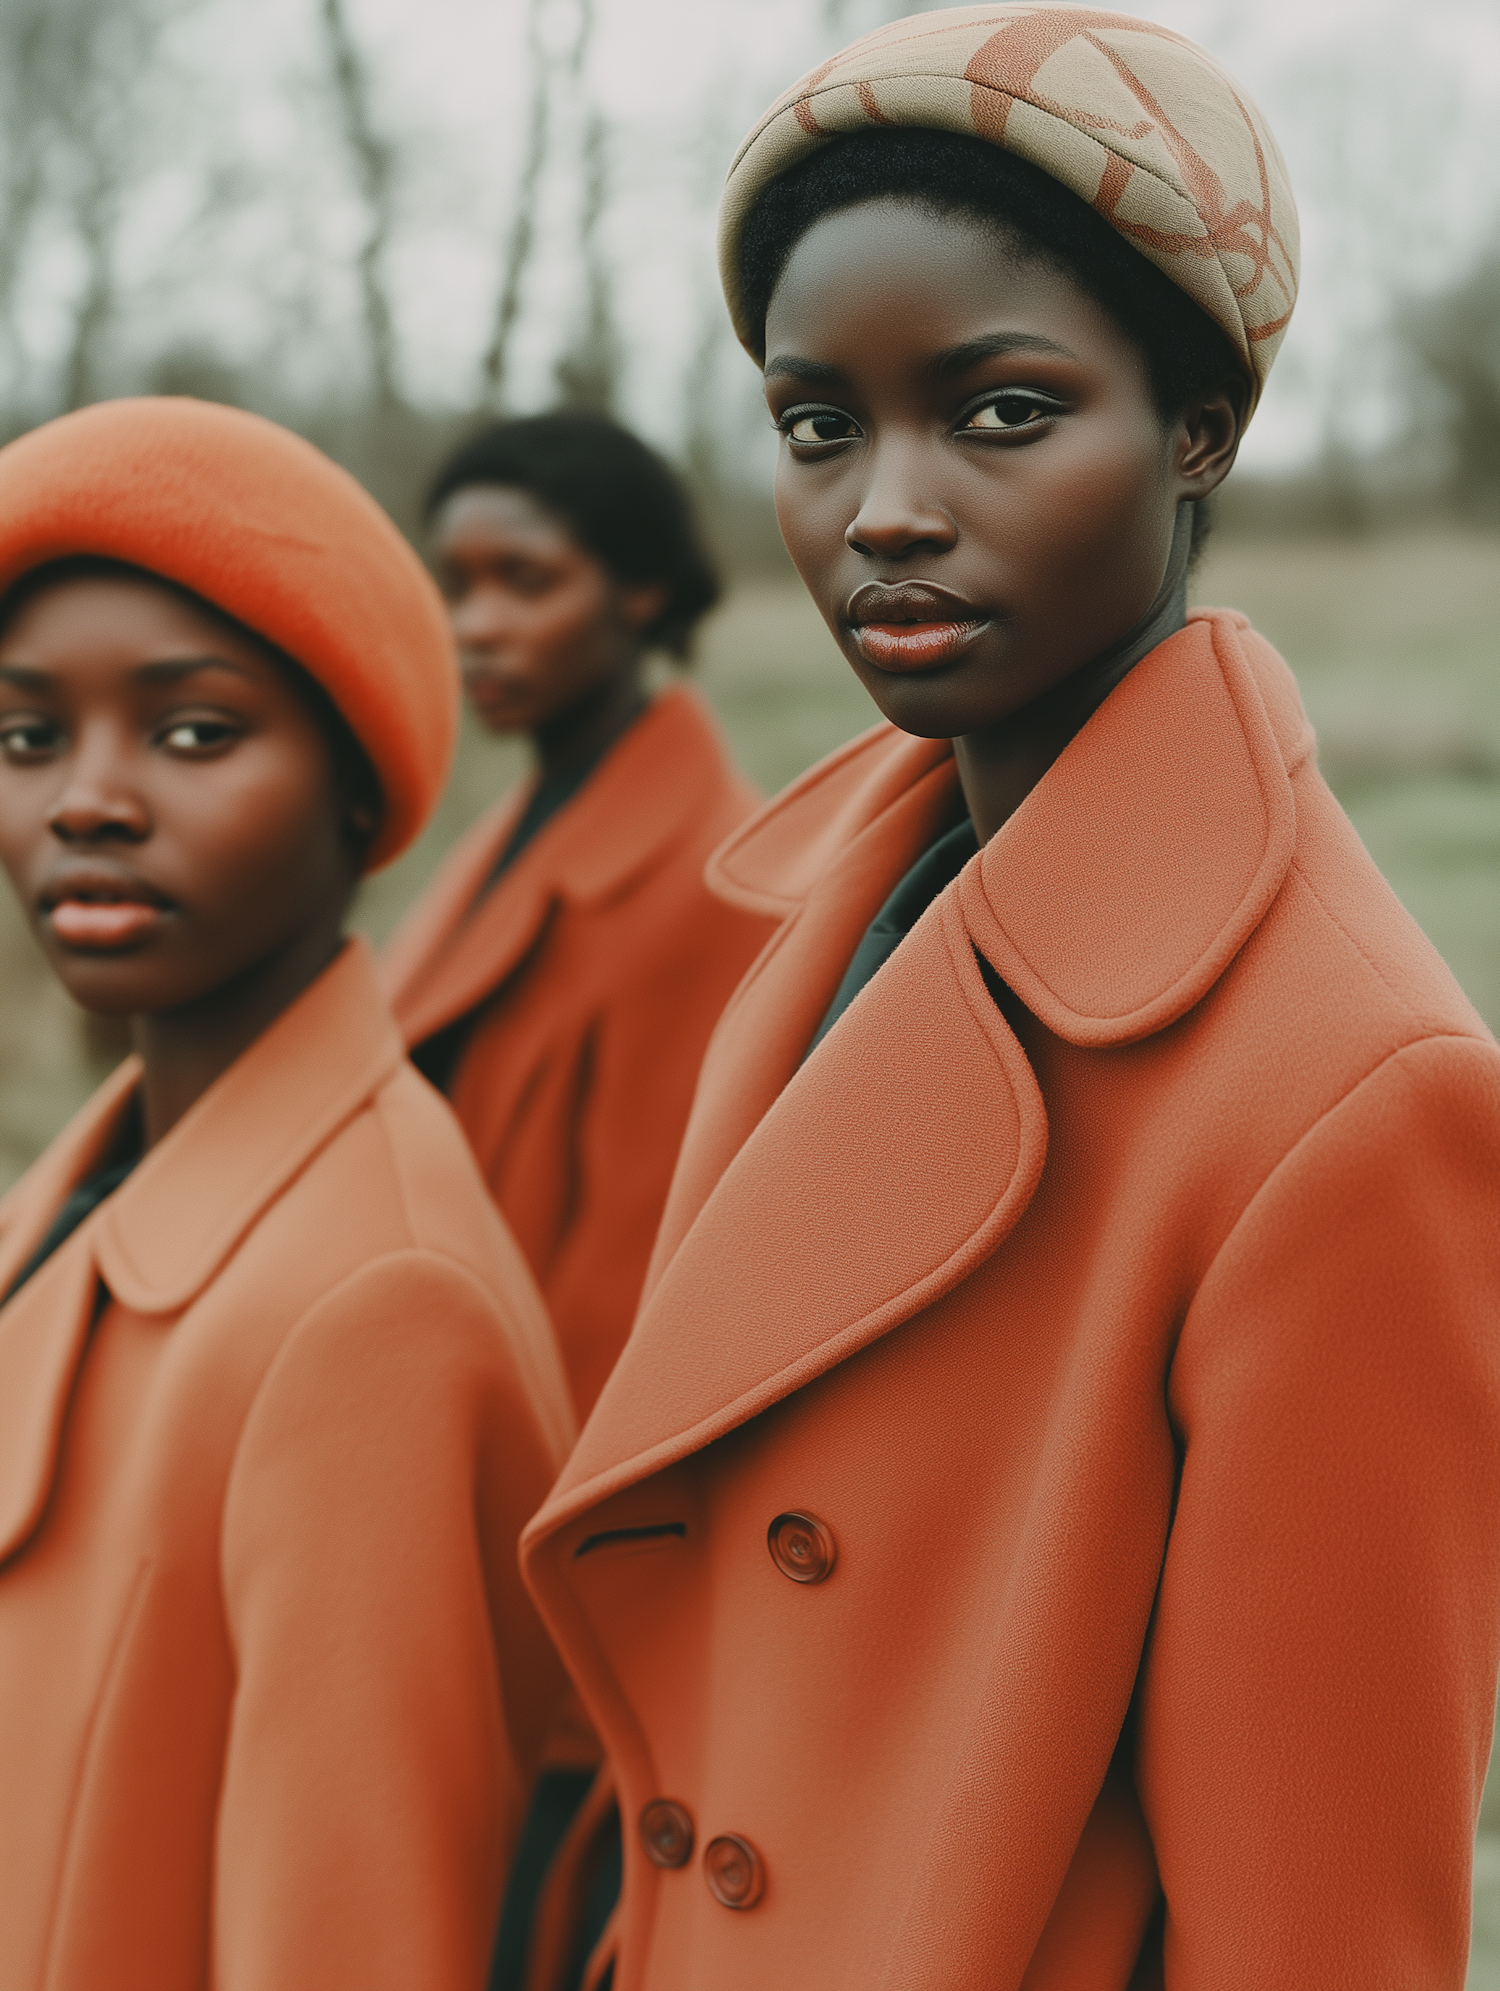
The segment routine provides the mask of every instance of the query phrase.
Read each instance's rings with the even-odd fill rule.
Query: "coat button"
[[[738,1835],[722,1835],[710,1841],[704,1851],[704,1871],[710,1891],[722,1905],[735,1910],[748,1909],[759,1900],[764,1888],[764,1871],[759,1855],[750,1843]]]
[[[680,1868],[689,1861],[694,1846],[694,1824],[690,1814],[683,1806],[671,1800],[657,1798],[643,1808],[638,1821],[641,1839],[648,1858],[657,1866],[664,1869]]]
[[[805,1513],[787,1512],[777,1516],[769,1526],[768,1547],[773,1560],[780,1571],[793,1581],[804,1584],[816,1584],[831,1574],[836,1558],[836,1549],[831,1533],[819,1520]]]

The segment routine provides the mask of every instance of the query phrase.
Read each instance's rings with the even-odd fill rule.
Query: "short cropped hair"
[[[670,590],[666,606],[643,632],[645,643],[686,661],[697,624],[720,597],[720,578],[703,545],[688,493],[672,468],[634,434],[605,415],[564,411],[492,423],[461,445],[441,466],[427,494],[428,519],[457,491],[478,485],[524,490],[561,521],[576,539],[617,581],[627,585],[660,583]]]
[[[1154,404],[1166,423],[1175,419],[1195,396],[1245,369],[1225,334],[1181,289],[1073,192],[1032,163],[976,137],[923,127],[901,127],[840,136],[767,184],[747,217],[740,243],[740,277],[747,313],[761,326],[792,251],[809,228],[827,215],[877,199],[897,199],[943,213],[964,214],[997,226],[1025,253],[1062,271],[1101,306],[1144,355]]]

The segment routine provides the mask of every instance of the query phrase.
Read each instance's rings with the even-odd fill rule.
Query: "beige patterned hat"
[[[886,125],[936,128],[978,137],[1029,160],[1075,192],[1190,296],[1230,339],[1245,360],[1257,400],[1293,309],[1297,286],[1298,220],[1284,161],[1263,117],[1224,70],[1192,42],[1154,23],[1129,15],[1034,0],[1003,1],[920,14],[878,29],[815,69],[770,107],[743,142],[730,170],[720,213],[720,264],[730,311],[742,343],[760,360],[761,327],[747,323],[738,289],[739,241],[746,217],[762,188],[832,137]]]

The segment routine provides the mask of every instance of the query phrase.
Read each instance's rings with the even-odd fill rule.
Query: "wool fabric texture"
[[[1231,77],[1193,42],[1153,22],[1115,12],[1014,0],[910,16],[864,36],[805,76],[767,110],[744,140],[730,169],[720,213],[720,269],[736,334],[758,362],[763,360],[762,328],[747,321],[739,285],[739,244],[746,220],[762,188],[834,137],[887,125],[940,129],[975,137],[1025,158],[1073,191],[1184,291],[1228,337],[1244,361],[1257,401],[1295,305],[1298,269],[1298,218],[1286,167],[1266,121]]]
[[[365,863],[368,872],[390,861],[418,835],[443,789],[457,735],[458,677],[444,605],[420,561],[388,516],[353,478],[304,439],[253,413],[185,398],[145,397],[98,404],[52,421],[0,450],[0,594],[35,567],[66,557],[93,555],[129,563],[187,588],[284,652],[324,688],[370,758],[384,794],[384,817]]]

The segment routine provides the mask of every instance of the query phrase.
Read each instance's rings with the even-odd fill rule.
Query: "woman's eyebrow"
[[[848,377],[838,366],[805,358],[791,354],[781,354],[767,361],[763,376],[768,380],[777,377],[795,378],[814,384],[832,387],[840,387],[848,385]]]
[[[202,672],[213,671],[229,673],[256,683],[255,674],[229,659],[213,655],[197,657],[156,661],[135,667],[131,673],[137,682],[149,685],[170,685]]]
[[[1042,335],[1019,332],[998,332],[961,343],[936,354],[928,364],[927,371],[935,379],[946,379],[963,373],[984,359],[1019,353],[1042,354],[1072,359],[1077,357],[1070,349]]]
[[[0,664],[0,681],[21,690],[40,692],[48,691],[54,683],[52,676],[45,671],[18,664]]]
[[[253,672],[229,659],[211,655],[198,657],[160,660],[133,667],[130,673],[136,682],[148,685],[174,684],[199,673],[211,671],[229,673],[253,683],[257,681]],[[45,669],[17,663],[0,663],[0,682],[20,690],[41,693],[55,689],[57,682],[56,674]]]

